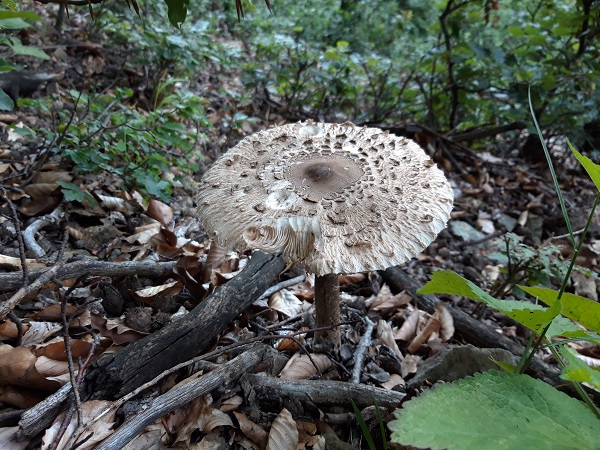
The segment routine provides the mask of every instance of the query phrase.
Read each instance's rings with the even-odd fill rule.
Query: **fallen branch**
[[[368,385],[351,383],[340,381],[312,380],[288,380],[267,376],[248,374],[242,378],[241,384],[246,398],[257,402],[264,411],[280,411],[282,407],[289,407],[294,404],[303,406],[312,405],[319,407],[341,406],[351,408],[351,399],[361,409],[374,404],[375,399],[380,406],[395,408],[399,407],[406,394]]]
[[[500,334],[493,328],[472,317],[461,310],[444,303],[445,307],[452,316],[456,330],[466,341],[478,347],[487,348],[501,348],[509,351],[516,356],[520,356],[524,350],[522,346],[510,339]],[[416,292],[422,287],[402,270],[397,267],[392,267],[385,270],[382,274],[385,281],[393,291],[406,290],[414,297],[420,307],[430,313],[434,313],[436,305],[443,302],[433,295],[421,295]],[[565,383],[559,378],[560,371],[535,356],[530,368],[538,373],[541,379],[555,386]]]
[[[26,246],[33,254],[36,259],[41,259],[46,256],[46,251],[36,242],[35,234],[41,229],[49,225],[55,224],[59,222],[64,214],[62,207],[60,206],[50,213],[37,219],[26,228],[23,233],[23,239]]]
[[[113,399],[123,396],[168,369],[195,356],[208,348],[214,341],[220,332],[246,309],[269,287],[273,285],[286,264],[280,256],[254,252],[247,265],[237,276],[217,289],[188,314],[114,354],[104,354],[95,362],[86,379],[87,398]]]
[[[193,379],[183,384],[154,399],[150,407],[138,414],[128,419],[110,436],[94,449],[98,450],[109,450],[122,448],[148,425],[179,407],[201,396],[206,395],[222,385],[236,380],[262,362],[266,354],[266,346],[256,346],[211,372],[198,378]],[[81,436],[84,440],[87,436]]]
[[[164,275],[172,271],[176,264],[176,261],[166,262],[156,262],[152,261],[136,262],[107,262],[92,260],[84,260],[65,264],[54,274],[53,279],[62,280],[75,278],[83,274],[87,274],[91,276],[107,276],[105,277],[136,275],[142,276],[157,277]],[[0,274],[0,290],[5,291],[18,289],[22,285],[23,271],[13,272]],[[49,269],[36,269],[29,271],[29,279],[34,280],[43,275]]]
[[[354,365],[351,378],[351,383],[360,383],[360,377],[362,370],[363,363],[365,354],[371,343],[372,334],[375,324],[368,317],[364,317],[364,322],[366,325],[364,333],[359,342],[356,349],[354,359]]]

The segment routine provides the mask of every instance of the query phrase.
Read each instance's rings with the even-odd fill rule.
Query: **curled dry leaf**
[[[408,293],[404,291],[392,296],[388,286],[384,284],[379,293],[372,302],[370,306],[367,304],[371,311],[378,312],[384,315],[394,314],[399,307],[409,303],[413,300],[412,296]]]
[[[273,422],[270,430],[266,450],[296,450],[299,438],[299,434],[294,420],[290,412],[284,408]]]
[[[410,344],[407,349],[409,353],[414,353],[424,344],[429,340],[433,333],[438,333],[441,326],[440,321],[436,318],[432,317],[427,323],[424,328],[420,331]]]
[[[163,296],[172,297],[176,295],[182,290],[183,284],[181,281],[177,281],[157,286],[153,286],[148,288],[136,291],[131,293],[132,297],[141,302],[146,303],[152,303],[153,298],[159,295]]]
[[[171,207],[162,202],[155,199],[151,199],[149,203],[146,212],[147,215],[165,225],[169,224],[173,219],[173,212]]]
[[[29,328],[22,338],[21,345],[25,346],[29,346],[41,343],[45,340],[50,336],[62,329],[62,325],[58,323],[48,322],[31,321],[29,324]]]
[[[280,378],[294,380],[307,379],[316,374],[323,372],[332,366],[332,362],[325,354],[310,354],[310,356],[303,354],[297,353],[292,356],[280,374]]]
[[[406,382],[405,381],[402,377],[401,375],[393,373],[387,381],[383,383],[381,383],[381,387],[391,390],[395,388],[397,386],[405,386]],[[408,356],[406,357],[410,356],[412,355],[406,355]]]
[[[289,317],[294,316],[302,312],[303,306],[303,302],[296,297],[292,292],[287,289],[282,289],[271,296],[268,303],[269,307]]]
[[[65,181],[69,182],[72,181],[72,176],[69,172],[65,171],[51,170],[41,171],[33,178],[32,183],[35,184],[56,183],[59,181]]]
[[[409,341],[414,338],[417,332],[417,329],[421,313],[419,309],[414,309],[412,313],[406,318],[402,325],[394,334],[394,339],[396,340]]]
[[[220,410],[226,413],[229,412],[236,410],[243,403],[244,399],[239,395],[235,395],[233,396],[228,398],[221,402]]]
[[[98,444],[114,432],[113,428],[115,420],[115,411],[111,410],[99,420],[93,423],[88,434],[80,437],[78,443],[73,442],[74,434],[78,426],[78,419],[77,414],[74,414],[63,436],[58,443],[56,450],[66,450],[72,448],[74,444],[77,444],[77,450],[83,450],[92,449]],[[112,402],[96,400],[87,402],[81,403],[81,422],[85,424],[91,421],[110,406]],[[61,413],[56,419],[52,426],[46,430],[42,440],[41,450],[48,450],[58,436],[59,430],[64,419],[65,413]]]
[[[388,321],[380,320],[377,325],[376,336],[380,341],[394,351],[394,352],[401,361],[404,357],[399,348],[394,338],[394,334]]]
[[[43,321],[62,321],[61,312],[61,305],[57,304],[53,304],[43,308],[39,311],[32,313],[27,314],[26,317]],[[67,304],[65,310],[67,317],[71,316],[78,310],[73,305]]]
[[[239,424],[240,429],[245,436],[251,440],[261,448],[265,448],[267,446],[268,438],[268,433],[261,427],[257,424],[247,418],[245,414],[241,412],[234,411],[233,413],[237,420]]]
[[[123,324],[120,320],[114,319],[108,319],[92,313],[92,326],[99,331],[101,336],[108,338],[113,341],[116,345],[120,345],[137,341],[148,334],[130,328]]]
[[[435,310],[434,317],[440,321],[440,328],[439,332],[442,342],[446,342],[450,340],[454,334],[455,329],[452,316],[446,307],[442,303],[436,304]]]
[[[67,357],[65,347],[64,338],[58,337],[41,346],[39,346],[33,351],[37,357],[44,356],[51,359],[62,361],[66,361]],[[73,359],[84,358],[88,355],[92,344],[89,336],[84,339],[72,339],[70,342],[71,352]]]
[[[416,373],[418,362],[422,359],[418,355],[414,355],[408,354],[405,358],[401,363],[401,375],[404,379],[408,374]]]
[[[134,234],[124,239],[130,243],[135,243],[144,244],[148,243],[153,236],[160,232],[161,228],[161,224],[159,222],[155,222],[141,227],[137,227]]]
[[[9,345],[2,345],[0,348],[0,384],[6,385],[11,384],[47,391],[56,391],[61,386],[57,382],[48,380],[41,375],[37,370],[35,366],[37,358],[29,348],[21,347],[14,348]]]
[[[359,283],[365,280],[367,276],[363,273],[358,273],[356,274],[352,274],[340,275],[339,278],[339,285],[341,286],[355,284]]]

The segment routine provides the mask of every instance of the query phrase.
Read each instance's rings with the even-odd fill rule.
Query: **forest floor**
[[[78,438],[86,442],[77,448],[92,448],[109,438],[130,449],[187,448],[302,449],[367,448],[350,400],[355,400],[380,449],[379,420],[372,400],[377,398],[385,424],[401,404],[438,381],[449,381],[494,368],[488,348],[495,348],[493,357],[511,362],[529,338],[527,330],[503,315],[459,297],[421,297],[414,292],[437,269],[451,269],[498,297],[519,295],[517,284],[555,283],[573,251],[547,166],[525,159],[516,152],[507,157],[471,150],[435,133],[413,125],[411,135],[443,169],[455,190],[455,206],[448,226],[428,249],[403,267],[385,272],[342,276],[342,346],[339,353],[313,353],[313,280],[296,267],[281,275],[273,267],[244,279],[244,271],[252,266],[247,257],[210,245],[195,214],[194,186],[201,173],[176,183],[171,202],[145,198],[137,192],[123,188],[123,181],[112,173],[80,173],[41,137],[16,132],[12,126],[36,128],[52,118],[28,107],[0,114],[0,175],[4,189],[0,225],[0,288],[3,292],[0,328],[0,448],[72,448]],[[28,40],[55,46],[50,61],[27,61],[29,68],[61,76],[33,94],[37,97],[58,94],[69,107],[67,90],[134,86],[143,101],[144,72],[123,71],[126,55],[107,45],[91,43],[72,33],[67,43],[64,36],[30,35]],[[202,73],[193,81],[211,120],[202,167],[251,132],[293,120],[284,110],[258,96],[251,102],[227,109],[213,81],[232,89],[240,88],[239,73]],[[557,171],[575,232],[584,226],[596,189],[562,151]],[[596,273],[600,249],[600,216],[596,216],[577,262],[583,269],[573,275],[569,291],[597,300],[598,281],[584,273],[586,268]],[[559,373],[549,352],[541,352],[530,373],[554,384]],[[212,298],[229,306],[233,318],[221,324],[217,311],[201,307]],[[66,200],[59,182],[71,183],[94,199]],[[235,130],[227,125],[233,110],[252,118]],[[248,284],[219,298],[219,288],[234,282],[238,276]],[[600,359],[599,346],[575,347],[584,356]],[[206,325],[205,317],[213,321],[205,328],[194,328],[169,342],[165,332],[183,333],[181,329]],[[61,387],[70,382],[82,392],[70,397]],[[256,300],[239,309],[251,290]],[[139,355],[162,363],[144,365]],[[169,370],[195,357],[192,364]],[[270,376],[269,383],[251,372]],[[362,359],[362,366],[354,370],[355,361]]]

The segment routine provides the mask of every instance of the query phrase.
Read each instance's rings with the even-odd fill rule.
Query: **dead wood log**
[[[246,268],[229,282],[221,286],[187,315],[169,324],[157,332],[129,345],[118,353],[102,355],[93,365],[86,378],[84,398],[105,399],[113,399],[124,395],[166,370],[199,354],[210,346],[220,331],[244,311],[268,288],[275,283],[285,264],[281,256],[254,252]]]
[[[455,329],[466,341],[478,347],[487,348],[502,348],[520,357],[524,350],[521,345],[500,334],[496,330],[467,314],[461,310],[445,304],[446,308],[453,317]],[[422,287],[407,274],[397,267],[391,267],[382,272],[384,280],[390,287],[392,291],[406,290],[414,297],[420,307],[430,313],[434,312],[436,305],[443,302],[433,295],[423,295],[416,293]],[[539,378],[555,386],[561,385],[565,382],[559,378],[560,371],[538,358],[534,357],[529,368],[537,373]]]
[[[84,260],[65,264],[53,275],[53,279],[64,280],[77,277],[83,274],[87,274],[91,276],[124,276],[133,275],[157,277],[164,275],[172,271],[177,261],[163,262],[146,261],[142,262],[108,262],[92,260]],[[20,288],[23,280],[23,271],[6,273],[0,273],[0,291],[6,291],[15,290]],[[30,282],[35,280],[49,269],[36,269],[29,271],[29,278]]]
[[[351,399],[360,409],[374,405],[374,398],[380,406],[395,408],[399,407],[406,394],[368,385],[347,382],[326,380],[286,380],[264,375],[247,374],[242,378],[241,383],[246,399],[251,403],[256,403],[265,411],[279,412],[284,406],[294,414],[306,414],[306,409],[311,409],[316,412],[320,407],[343,406],[351,409]]]
[[[174,388],[153,400],[151,405],[140,413],[128,419],[110,436],[95,448],[99,450],[107,450],[123,448],[128,443],[149,424],[179,407],[201,396],[208,394],[218,387],[239,379],[241,375],[250,371],[263,361],[267,352],[266,346],[259,345],[250,349],[213,371],[198,378],[192,379],[186,383]],[[86,435],[81,437],[85,439]]]

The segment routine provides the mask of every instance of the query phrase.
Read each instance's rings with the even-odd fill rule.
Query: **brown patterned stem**
[[[339,328],[340,318],[339,295],[339,283],[337,274],[328,274],[315,277],[315,296],[316,324],[317,328],[328,327],[328,329],[317,331],[315,335],[315,349],[318,351],[337,351],[341,343],[341,337]]]

